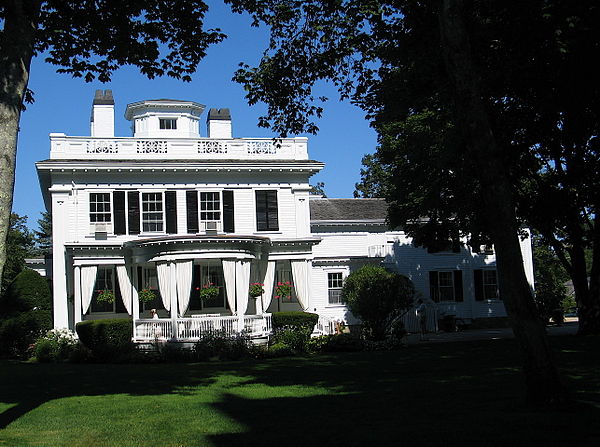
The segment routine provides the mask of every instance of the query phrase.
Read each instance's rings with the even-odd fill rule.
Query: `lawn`
[[[498,340],[411,346],[395,352],[354,353],[243,362],[145,365],[48,365],[3,361],[0,368],[0,446],[237,446],[400,446],[541,445],[600,446],[600,338],[563,336],[552,339],[563,373],[573,394],[581,403],[559,410],[533,410],[523,405],[523,381],[518,368],[519,356],[514,340]]]

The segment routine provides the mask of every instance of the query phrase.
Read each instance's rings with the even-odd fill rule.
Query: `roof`
[[[231,120],[231,116],[229,108],[223,108],[219,109],[215,108],[211,108],[208,115],[207,120]]]
[[[384,199],[340,199],[318,198],[311,198],[310,203],[310,215],[311,221],[350,221],[354,222],[359,221],[385,221],[387,214],[387,205]]]

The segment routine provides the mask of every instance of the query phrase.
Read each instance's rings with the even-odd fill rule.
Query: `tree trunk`
[[[4,3],[4,27],[0,39],[0,288],[6,257],[6,239],[9,227],[9,220],[12,209],[18,130],[24,95],[28,85],[30,64],[33,53],[35,38],[36,22],[40,6],[40,1],[27,1],[11,0]]]
[[[518,226],[512,189],[502,157],[491,127],[487,112],[481,97],[481,82],[477,75],[476,67],[471,58],[471,49],[465,25],[462,18],[463,0],[443,0],[440,12],[440,31],[446,67],[455,89],[455,102],[464,125],[470,152],[478,167],[477,174],[482,188],[484,217],[495,245],[500,289],[514,333],[525,355],[524,369],[526,380],[528,401],[535,404],[544,404],[565,401],[566,391],[560,379],[546,335],[543,323],[537,315],[531,290],[525,275],[518,234]]]

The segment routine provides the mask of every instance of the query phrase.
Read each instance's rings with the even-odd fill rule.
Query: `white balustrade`
[[[176,339],[182,341],[194,341],[199,339],[203,333],[221,333],[227,336],[234,336],[239,333],[238,327],[239,317],[235,316],[216,316],[201,315],[195,315],[188,318],[178,318],[176,321],[177,326]],[[136,341],[147,341],[171,339],[171,319],[140,319],[135,321],[135,337]],[[271,333],[271,314],[263,315],[247,315],[243,317],[244,323],[244,333],[251,337],[262,337]]]
[[[268,138],[260,139],[254,139],[164,138],[144,138],[122,137],[108,138],[86,137],[73,137],[62,134],[51,134],[51,159],[132,160],[170,160],[246,159],[308,160],[307,139],[302,137],[273,140]]]

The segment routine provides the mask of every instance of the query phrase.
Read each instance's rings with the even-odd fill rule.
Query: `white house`
[[[46,206],[53,218],[52,280],[55,327],[74,327],[77,321],[128,316],[134,320],[134,339],[142,341],[156,337],[184,341],[194,340],[204,330],[246,331],[257,338],[269,334],[271,312],[300,309],[320,314],[319,331],[330,332],[333,321],[356,322],[339,299],[342,282],[352,269],[365,263],[383,263],[411,277],[423,296],[437,302],[435,309],[467,319],[506,315],[502,303],[497,296],[494,253],[472,253],[466,244],[456,252],[431,254],[414,247],[402,231],[387,231],[385,224],[385,203],[378,199],[329,199],[309,197],[309,178],[325,166],[309,158],[306,138],[266,139],[232,137],[232,119],[228,109],[209,109],[205,136],[201,135],[200,119],[206,107],[195,102],[164,99],[135,102],[126,107],[125,118],[130,121],[133,137],[114,136],[114,101],[110,90],[96,92],[91,114],[91,136],[75,137],[59,133],[50,134],[50,159],[36,163]],[[275,284],[288,281],[294,285],[291,297],[276,297]],[[200,300],[200,290],[210,282],[219,288],[217,297]],[[531,250],[528,239],[522,243],[528,275],[532,282]],[[249,298],[249,283],[263,282],[265,291],[259,298]],[[140,303],[137,292],[152,288],[156,297],[152,302]],[[113,304],[97,300],[99,292],[109,290],[117,296]],[[158,309],[160,320],[150,320],[150,308]]]

